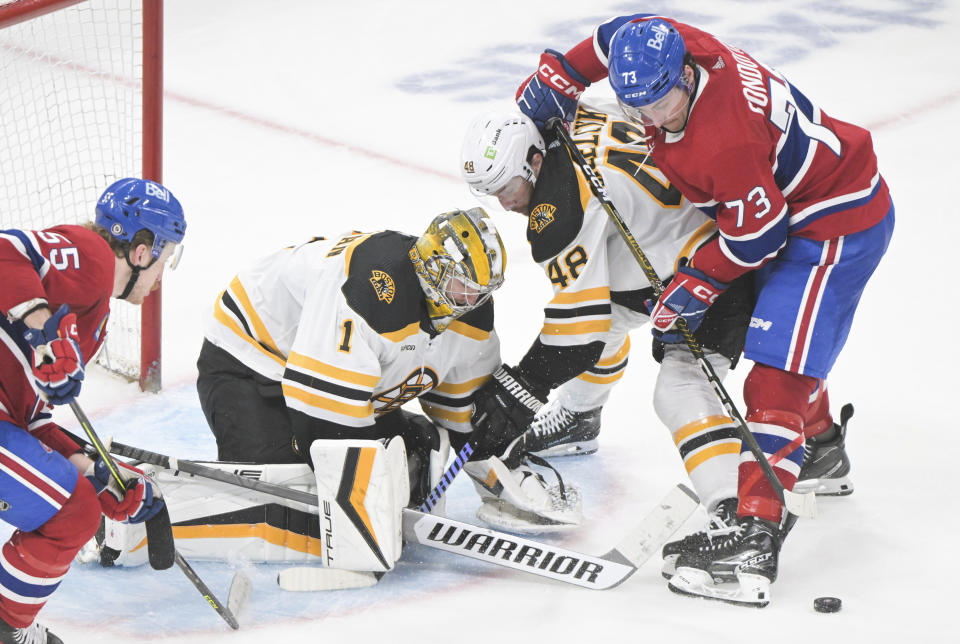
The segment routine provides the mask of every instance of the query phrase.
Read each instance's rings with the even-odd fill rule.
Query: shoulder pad
[[[583,223],[585,205],[590,195],[589,190],[584,194],[585,187],[581,183],[567,152],[560,148],[548,151],[531,200],[527,237],[535,261],[542,262],[556,255],[578,235]]]
[[[487,333],[492,332],[494,325],[494,309],[493,298],[490,298],[481,306],[465,314],[456,320],[457,323],[469,326],[482,332]]]
[[[408,255],[415,242],[415,237],[392,231],[384,231],[372,235],[354,248],[348,268],[348,277],[340,289],[349,306],[372,328],[379,334],[394,332],[419,322],[425,313],[424,294]]]

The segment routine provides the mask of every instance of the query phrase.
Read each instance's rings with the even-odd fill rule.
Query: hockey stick
[[[588,555],[407,508],[403,510],[403,534],[408,543],[414,543],[587,588],[606,589],[618,585],[635,572],[683,523],[699,505],[698,497],[684,485],[677,485],[618,545],[603,556]],[[215,480],[315,507],[320,506],[317,495],[205,466],[197,462],[179,459],[114,442],[110,448],[115,454],[164,468]],[[255,468],[245,467],[247,474],[255,473]]]
[[[233,614],[219,601],[185,559],[176,550],[168,509],[165,503],[160,512],[151,519],[146,521],[148,557],[153,569],[164,570],[176,563],[184,574],[204,597],[207,601],[233,629],[239,629],[239,624]],[[88,418],[75,400],[69,405],[86,433],[91,445],[106,464],[111,474],[120,485],[122,489],[126,489],[126,483],[120,475],[117,465],[93,428]],[[80,444],[85,443],[78,437],[69,432],[65,432]]]
[[[811,493],[801,494],[786,489],[777,477],[759,445],[747,426],[710,362],[706,359],[702,348],[682,317],[677,316],[676,326],[722,404],[735,422],[741,438],[755,458],[764,475],[788,511],[799,516],[816,517],[816,504],[815,495]],[[665,289],[652,264],[642,250],[607,194],[602,180],[574,143],[561,120],[555,116],[547,125],[555,132],[576,165],[580,168],[588,182],[591,190],[617,228],[653,289],[658,298]]]
[[[474,451],[470,442],[468,440],[463,446],[451,464],[444,473],[437,484],[430,492],[420,507],[421,512],[429,513],[438,502],[455,477]]]
[[[152,568],[159,570],[165,570],[171,567],[175,560],[175,547],[170,518],[165,504],[158,513],[146,521],[148,557]],[[136,483],[132,481],[127,481],[121,476],[117,465],[93,428],[88,418],[76,401],[70,401],[70,407],[99,457],[103,460],[113,478],[118,484],[120,490],[128,490],[128,483]]]

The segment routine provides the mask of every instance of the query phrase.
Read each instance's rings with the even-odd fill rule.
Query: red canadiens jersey
[[[64,225],[38,231],[0,230],[0,272],[3,276],[3,287],[0,292],[0,418],[29,429],[49,446],[61,452],[60,438],[49,435],[51,428],[55,429],[45,404],[40,400],[34,387],[30,364],[32,349],[22,336],[27,327],[17,318],[27,311],[25,305],[35,300],[46,300],[52,312],[65,303],[76,316],[81,351],[85,361],[89,361],[103,341],[114,279],[115,257],[107,242],[94,232],[81,226]]]
[[[727,282],[765,263],[779,252],[790,234],[823,241],[863,230],[881,221],[891,206],[888,188],[879,173],[871,137],[867,130],[829,117],[774,69],[765,66],[741,50],[688,25],[668,19],[677,29],[698,66],[699,79],[686,127],[680,132],[652,131],[653,157],[658,167],[687,198],[717,222],[721,235],[696,253],[692,264],[716,279]],[[632,15],[612,20],[598,28],[588,50],[583,42],[574,49],[590,70],[588,51],[605,66],[611,38],[618,25],[630,20],[645,20]]]

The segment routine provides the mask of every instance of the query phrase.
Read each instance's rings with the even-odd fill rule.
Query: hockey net
[[[93,220],[95,202],[106,187],[120,177],[137,176],[160,180],[160,108],[162,75],[160,71],[161,0],[0,0],[0,168],[0,209],[3,228],[38,229],[62,223],[82,223]],[[106,368],[139,381],[144,389],[159,389],[159,292],[152,294],[141,308],[113,299],[106,341],[96,360]]]

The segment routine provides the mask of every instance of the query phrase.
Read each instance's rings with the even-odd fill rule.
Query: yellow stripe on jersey
[[[556,294],[550,302],[550,304],[560,305],[567,304],[575,304],[588,301],[601,300],[610,300],[610,292],[609,287],[594,287],[596,288],[585,289],[581,291],[569,292],[562,291]]]
[[[369,484],[376,452],[375,448],[361,448],[353,481],[353,487],[350,492],[349,503],[355,510],[358,516],[375,542],[378,541],[365,506],[365,499]]]
[[[714,415],[699,419],[680,428],[673,433],[673,437],[675,444],[679,446],[679,444],[694,434],[698,433],[723,425],[729,425],[733,423],[730,417],[722,415]]]
[[[491,378],[490,374],[461,383],[457,383],[443,382],[434,389],[435,392],[450,395],[457,395],[471,392],[481,386]]]
[[[686,258],[690,259],[701,244],[717,230],[715,224],[712,220],[704,223],[691,233],[675,260],[673,269],[675,273],[679,267],[679,263],[682,258]]]
[[[297,400],[311,406],[354,418],[366,418],[372,416],[374,412],[373,406],[371,402],[356,404],[351,404],[310,393],[295,387],[287,382],[283,382],[282,389],[284,396]]]
[[[547,336],[566,335],[579,335],[593,333],[608,333],[613,323],[608,319],[603,319],[566,324],[544,323],[540,333]]]
[[[418,333],[420,329],[419,322],[414,322],[399,330],[382,334],[381,335],[382,337],[395,343],[399,343],[409,337]]]
[[[479,341],[485,341],[489,339],[490,333],[467,324],[459,320],[455,320],[447,327],[446,331],[455,333]]]
[[[352,257],[352,254],[359,244],[368,239],[373,233],[368,233],[358,237],[348,245],[344,253],[344,258],[345,274],[349,275],[349,268]]]
[[[263,343],[276,354],[281,354],[276,344],[267,330],[262,320],[254,308],[246,291],[239,279],[239,276],[235,276],[231,282],[229,287],[235,296],[238,304],[246,315],[253,328],[256,335],[256,339]]]
[[[590,186],[578,163],[574,162],[578,184],[581,209],[585,214],[590,200],[594,196]]]
[[[453,411],[427,403],[421,399],[421,406],[427,415],[456,423],[469,423],[472,413],[471,407],[461,411]]]
[[[630,349],[630,338],[627,336],[622,346],[616,353],[609,357],[598,360],[596,364],[597,367],[610,367],[618,364],[624,360],[629,353]]]
[[[611,384],[623,377],[625,370],[621,369],[617,373],[602,376],[593,374],[586,372],[582,373],[577,377],[581,380],[596,384]]]
[[[269,351],[253,338],[248,335],[238,322],[222,309],[222,300],[223,292],[219,295],[214,310],[214,316],[216,320],[232,331],[243,340],[258,351],[272,360],[282,366],[286,363],[283,358]]]
[[[372,375],[345,369],[331,365],[295,352],[291,352],[287,360],[288,364],[304,368],[325,376],[371,389],[375,387],[380,379],[379,375]]]

